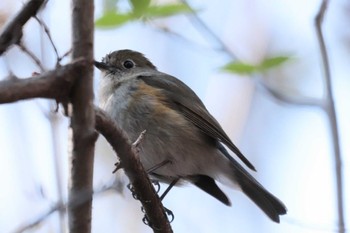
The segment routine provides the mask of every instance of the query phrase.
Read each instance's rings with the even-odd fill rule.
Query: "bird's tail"
[[[234,159],[229,159],[229,166],[228,170],[224,173],[230,177],[228,177],[234,184],[238,185],[241,190],[269,217],[278,224],[280,220],[279,216],[286,214],[287,210],[284,204],[277,198],[269,192],[252,176]],[[222,145],[221,143],[218,143],[217,146],[220,151],[227,157],[230,156],[226,149]]]
[[[252,176],[246,171],[245,171],[241,165],[237,163],[238,164],[231,164],[234,171],[234,177],[241,189],[254,203],[274,221],[278,223],[280,222],[279,216],[286,214],[287,210],[284,204],[277,198],[269,192]]]

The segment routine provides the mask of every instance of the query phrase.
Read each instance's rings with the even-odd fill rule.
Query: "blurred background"
[[[233,203],[230,209],[208,195],[191,185],[172,189],[163,202],[176,216],[172,224],[174,232],[232,232],[249,233],[253,232],[300,233],[337,232],[336,189],[332,141],[328,118],[324,111],[318,107],[288,104],[271,96],[263,86],[267,85],[290,98],[323,100],[325,87],[320,52],[315,31],[314,18],[322,1],[263,0],[192,0],[188,3],[195,9],[201,23],[191,14],[181,14],[156,20],[134,21],[118,27],[104,29],[98,28],[95,32],[95,57],[98,61],[106,54],[115,50],[128,48],[142,52],[162,71],[181,79],[196,92],[236,144],[258,170],[253,174],[267,189],[283,201],[288,209],[288,214],[282,217],[280,224],[273,223],[242,193],[223,187]],[[67,193],[69,164],[69,121],[60,110],[55,114],[55,103],[44,98],[0,105],[0,186],[0,232],[15,232],[22,227],[43,216],[45,220],[27,232],[65,232],[63,221],[66,217],[56,212],[46,217],[45,213],[58,201],[67,199]],[[349,225],[350,195],[349,177],[350,131],[350,53],[350,2],[345,0],[330,1],[323,26],[330,62],[334,95],[339,126],[340,143],[343,160],[345,222]],[[141,222],[143,216],[139,202],[133,199],[129,190],[124,188],[128,181],[123,173],[112,174],[117,157],[100,135],[96,148],[94,186],[98,189],[118,179],[121,189],[95,194],[93,206],[92,232],[153,232]],[[60,56],[71,49],[71,17],[70,1],[51,0],[39,16],[47,25]],[[57,61],[43,28],[32,18],[25,27],[24,45],[40,59],[45,69],[53,69]],[[5,79],[11,72],[19,77],[30,77],[34,71],[41,72],[32,60],[16,46],[0,57],[0,78]],[[290,57],[286,63],[254,75],[234,74],[222,71],[222,67],[233,59],[228,52],[235,55],[239,60],[249,64],[257,64],[267,57],[284,55]],[[1,0],[0,5],[0,27],[23,6],[23,1]],[[102,16],[106,8],[115,5],[115,1],[95,0],[95,19]],[[130,6],[127,1],[119,0],[117,9],[128,10]],[[95,70],[95,88],[97,92],[99,71]],[[214,34],[224,43],[225,47],[212,35]],[[174,2],[158,0],[159,4]],[[67,57],[62,63],[70,62]]]

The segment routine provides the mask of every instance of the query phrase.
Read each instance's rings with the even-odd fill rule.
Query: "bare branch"
[[[41,72],[44,72],[45,70],[45,69],[42,64],[41,62],[34,53],[27,49],[27,47],[22,43],[20,42],[17,44],[20,49],[31,58],[40,69]]]
[[[80,77],[80,72],[83,67],[87,66],[87,62],[83,59],[78,59],[80,60],[75,61],[70,64],[60,67],[55,70],[49,71],[44,73],[37,76],[24,79],[13,78],[8,80],[0,81],[0,103],[9,103],[21,100],[33,98],[46,98],[55,99],[59,101],[67,101],[72,87],[76,79]]]
[[[49,29],[45,23],[46,22],[44,22],[36,16],[34,16],[34,17],[41,26],[43,27],[44,31],[48,38],[55,53],[57,61],[57,63],[60,61],[58,51],[56,46],[55,43],[54,43]]]
[[[315,18],[315,23],[317,36],[320,48],[321,55],[323,64],[324,77],[326,86],[326,107],[325,109],[329,120],[331,131],[333,143],[334,155],[335,171],[337,194],[337,203],[338,225],[338,233],[345,233],[344,209],[343,184],[342,159],[340,149],[340,145],[338,127],[337,119],[333,95],[330,68],[328,58],[327,50],[324,39],[322,29],[322,25],[323,19],[327,9],[328,4],[329,0],[323,0],[321,4],[320,8]]]
[[[126,174],[145,210],[147,216],[155,233],[167,233],[172,232],[171,226],[164,212],[164,208],[149,179],[140,161],[132,147],[131,143],[125,133],[116,125],[114,121],[101,110],[97,108],[95,109],[96,115],[96,128],[107,140],[112,146],[115,151],[119,156]]]
[[[69,49],[68,51],[64,53],[61,57],[59,57],[56,66],[58,63],[59,65],[61,61],[66,57],[72,53],[72,49]]]
[[[57,193],[57,201],[63,203],[65,195],[63,191],[67,188],[64,184],[62,180],[64,176],[62,171],[64,170],[62,160],[62,154],[63,156],[62,150],[63,149],[59,139],[59,130],[62,125],[62,118],[63,116],[54,111],[54,101],[51,101],[50,104],[51,106],[49,112],[43,111],[43,114],[47,115],[50,125],[51,129],[51,133],[53,152],[52,159],[53,157],[54,165],[55,182]],[[64,229],[66,229],[66,223],[65,218],[66,212],[66,208],[63,210],[59,210],[58,215],[58,220],[57,231],[64,233]],[[56,108],[58,108],[58,104],[56,102]]]
[[[184,4],[191,10],[192,14],[189,14],[188,17],[190,18],[193,25],[197,25],[210,37],[219,45],[219,49],[223,51],[228,54],[231,58],[233,60],[238,60],[237,56],[231,51],[221,39],[221,38],[216,35],[208,26],[198,15],[196,12],[188,2],[187,0],[182,0],[180,1]],[[207,38],[207,36],[204,37]]]
[[[23,7],[19,13],[10,21],[1,33],[0,36],[0,55],[1,55],[11,46],[20,42],[21,39],[23,34],[23,27],[30,18],[36,15],[41,6],[44,4],[45,0],[31,0],[25,5]]]
[[[71,119],[72,139],[73,147],[71,157],[71,169],[69,191],[69,200],[73,200],[77,198],[79,193],[84,192],[88,192],[92,193],[93,189],[93,169],[95,142],[97,138],[97,134],[95,130],[95,115],[93,101],[93,65],[85,67],[81,72],[81,78],[77,80],[73,87],[70,100],[72,104],[72,115]],[[89,62],[93,62],[93,43],[94,21],[94,0],[72,0],[72,42],[73,46],[72,54],[73,60],[82,57],[86,58]],[[92,196],[89,200],[77,206],[68,206],[69,233],[89,233],[91,230]]]
[[[320,100],[313,98],[299,97],[301,98],[294,98],[283,93],[266,84],[263,79],[259,78],[258,83],[266,92],[279,101],[284,102],[290,104],[305,106],[312,106],[323,107],[324,103],[323,105],[321,98]],[[201,29],[201,31],[207,34],[219,45],[219,49],[227,54],[234,60],[238,60],[237,56],[229,49],[221,38],[216,35],[208,26],[198,15],[188,2],[187,0],[180,0],[190,8],[193,14],[189,15],[190,18],[193,25]]]
[[[288,95],[275,88],[272,87],[265,82],[259,78],[255,78],[257,79],[257,84],[265,91],[271,96],[277,100],[282,102],[283,103],[297,105],[302,106],[319,107],[324,109],[325,107],[324,102],[322,99],[309,97],[303,96],[294,96]]]
[[[118,190],[118,185],[115,183],[111,183],[113,184],[107,185],[101,186],[101,187],[94,190],[93,193],[86,192],[82,192],[78,194],[78,198],[74,199],[76,200],[71,200],[67,202],[60,201],[55,204],[48,210],[37,216],[31,221],[25,224],[21,224],[17,229],[12,232],[14,233],[20,233],[25,232],[31,229],[36,227],[42,223],[44,221],[53,213],[57,211],[63,212],[66,211],[66,210],[68,206],[72,206],[74,207],[80,205],[85,202],[89,201],[93,195],[101,194],[112,190]]]

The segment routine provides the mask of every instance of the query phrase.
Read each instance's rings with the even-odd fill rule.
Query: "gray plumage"
[[[186,85],[174,77],[158,71],[154,65],[140,53],[129,50],[120,50],[107,55],[101,62],[95,62],[95,66],[102,71],[99,92],[100,107],[106,111],[128,135],[130,140],[134,141],[142,131],[146,129],[146,136],[140,145],[140,159],[145,168],[148,169],[166,160],[171,162],[151,172],[153,177],[163,182],[170,183],[177,178],[181,180],[190,182],[227,205],[231,205],[230,201],[217,185],[214,180],[236,187],[241,190],[269,216],[274,222],[279,222],[279,215],[286,214],[286,209],[282,202],[275,197],[264,188],[229,154],[222,144],[226,145],[248,168],[255,170],[254,166],[250,163],[236,146],[232,142],[219,124],[208,111],[195,93]]]

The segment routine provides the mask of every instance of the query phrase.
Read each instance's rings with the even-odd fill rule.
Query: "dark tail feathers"
[[[270,193],[247,172],[237,163],[236,166],[234,164],[234,169],[235,177],[243,192],[263,211],[275,222],[279,223],[280,219],[279,216],[286,214],[287,210],[284,204],[280,200]]]
[[[284,204],[280,200],[270,193],[252,176],[234,159],[230,159],[230,164],[232,168],[234,176],[233,180],[237,182],[241,188],[244,193],[263,211],[275,222],[279,223],[280,219],[279,216],[286,214],[287,210]],[[218,149],[224,154],[226,155],[226,157],[230,156],[226,149],[222,145],[219,141],[217,144]]]

